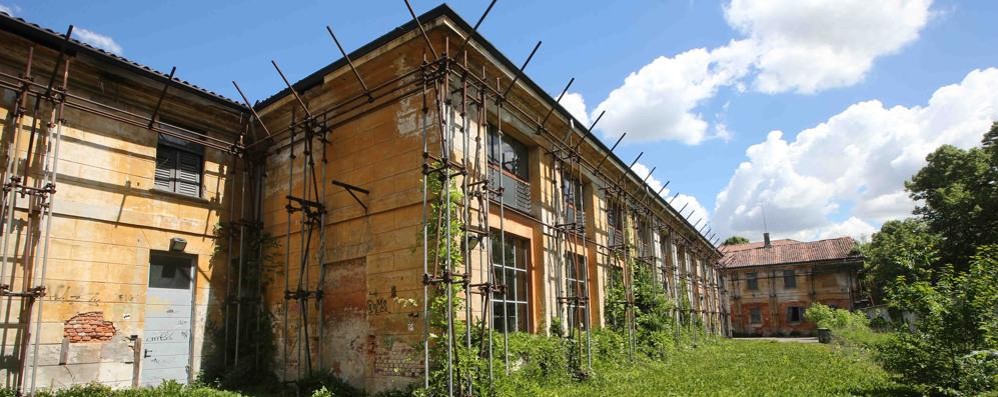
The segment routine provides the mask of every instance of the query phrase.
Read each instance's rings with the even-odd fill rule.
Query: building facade
[[[483,322],[495,332],[549,333],[559,323],[565,333],[584,332],[604,324],[606,291],[619,281],[632,303],[631,279],[639,266],[652,272],[671,301],[689,303],[674,314],[719,335],[729,332],[724,284],[716,266],[722,254],[624,162],[450,9],[443,5],[384,35],[252,107],[226,98],[14,18],[0,15],[0,76],[5,188],[3,225],[4,372],[6,385],[27,391],[96,381],[120,387],[158,384],[162,380],[193,381],[200,372],[273,360],[279,378],[288,382],[325,370],[373,393],[421,381],[425,375],[430,300],[455,286],[453,321]]]
[[[856,252],[856,242],[848,237],[808,242],[802,242],[788,239],[771,241],[767,232],[763,242],[721,246],[724,257],[721,262],[722,271],[730,292],[731,333],[738,336],[787,336],[810,335],[816,331],[816,326],[805,319],[804,313],[814,302],[838,308],[853,310],[862,297],[857,273],[862,269],[863,257]]]

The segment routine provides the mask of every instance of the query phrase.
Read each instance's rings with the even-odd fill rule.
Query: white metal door
[[[193,259],[189,256],[178,256],[151,252],[148,290],[145,308],[145,320],[143,330],[141,381],[141,386],[155,386],[167,380],[174,380],[185,385],[190,377],[190,356],[192,325]]]

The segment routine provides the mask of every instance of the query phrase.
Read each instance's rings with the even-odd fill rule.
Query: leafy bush
[[[889,334],[876,331],[870,328],[870,321],[863,312],[851,312],[847,310],[833,308],[819,303],[815,303],[805,311],[805,319],[814,323],[820,328],[829,328],[832,332],[833,340],[840,344],[872,348],[888,339]]]
[[[239,393],[214,389],[203,385],[183,385],[174,381],[167,381],[158,386],[135,389],[115,390],[105,385],[94,383],[83,385],[75,385],[69,388],[52,390],[42,390],[35,393],[39,397],[240,397]],[[17,395],[14,391],[7,389],[0,392],[0,397],[13,396]]]
[[[869,327],[869,321],[865,314],[858,312],[850,312],[849,310],[833,308],[819,303],[814,303],[805,311],[805,319],[814,323],[820,328],[827,328],[835,330],[839,330],[851,328]]]
[[[920,386],[927,392],[940,394],[981,393],[998,388],[998,364],[991,352],[998,348],[998,259],[998,246],[980,247],[977,255],[971,259],[968,272],[956,272],[951,268],[942,272],[935,286],[926,280],[908,284],[902,276],[887,292],[893,305],[912,311],[919,317],[914,330],[901,329],[898,334],[878,349],[878,355],[887,370],[897,373],[907,382]]]

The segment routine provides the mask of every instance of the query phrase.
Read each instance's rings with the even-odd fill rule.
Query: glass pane
[[[499,266],[493,266],[493,282],[499,284],[504,283],[502,268]],[[504,300],[504,294],[498,291],[493,292],[493,299],[498,300]],[[510,286],[505,286],[508,288]]]
[[[192,266],[190,257],[182,257],[159,255],[151,255],[150,259],[149,280],[149,287],[154,288],[185,289],[190,289],[192,285],[191,272]]]
[[[522,271],[515,271],[515,278],[517,287],[515,293],[516,300],[521,301],[527,301],[527,276],[526,272]]]
[[[505,265],[508,267],[514,267],[516,262],[516,257],[515,250],[516,240],[507,236],[505,250],[506,260]]]
[[[528,321],[529,315],[527,310],[527,304],[517,304],[517,321],[518,319],[517,328],[518,330],[524,332],[528,331]]]
[[[516,295],[516,281],[515,270],[507,268],[505,272],[506,293],[505,296],[508,300],[514,299]]]
[[[506,307],[507,313],[507,318],[508,330],[512,332],[518,331],[517,324],[518,324],[517,317],[516,304],[512,303],[507,303]]]
[[[497,265],[501,263],[501,259],[502,251],[501,247],[502,242],[501,237],[499,233],[494,233],[490,236],[491,244],[491,257],[492,263]]]
[[[527,240],[519,240],[519,242],[517,245],[517,259],[515,267],[517,268],[526,270],[528,261],[528,253]]]
[[[504,305],[500,302],[493,302],[493,323],[495,330],[500,332],[504,332],[506,328],[503,319],[502,312]]]

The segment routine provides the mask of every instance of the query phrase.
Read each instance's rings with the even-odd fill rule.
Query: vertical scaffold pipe
[[[487,96],[484,89],[480,89],[479,95],[480,99],[478,131],[478,137],[485,141],[481,148],[483,152],[480,161],[484,162],[482,168],[485,181],[483,185],[482,207],[481,211],[483,215],[485,233],[483,237],[484,253],[485,260],[480,265],[485,273],[486,287],[483,291],[483,305],[482,310],[483,324],[487,324],[487,359],[489,392],[492,392],[491,388],[493,384],[494,374],[493,361],[494,357],[493,332],[495,325],[494,305],[492,301],[494,294],[493,254],[492,249],[493,237],[490,224],[491,204],[491,196],[493,187],[492,174],[488,164],[488,150],[490,137],[487,125]],[[483,66],[482,80],[485,81],[485,71]]]
[[[239,210],[239,258],[237,272],[236,307],[236,314],[235,335],[233,361],[233,365],[238,367],[241,343],[242,325],[243,283],[244,269],[246,262],[246,244],[245,205],[246,188],[247,182],[247,173],[244,168],[240,179]]]
[[[503,171],[506,160],[504,151],[500,148],[500,162],[497,173],[499,180],[499,206],[500,240],[500,265],[504,273],[507,265],[506,260],[505,204],[504,179]],[[509,291],[504,283],[502,290],[503,290],[503,302],[502,306],[503,312],[503,332],[504,366],[505,374],[509,375],[509,356],[508,337],[509,331],[508,308]],[[503,98],[497,96],[497,139],[501,148],[504,141],[504,135],[502,131],[502,113],[503,109],[502,102]],[[497,77],[497,88],[499,87]]]
[[[453,340],[454,336],[453,283],[453,268],[454,264],[451,256],[452,244],[453,240],[451,222],[451,174],[450,167],[452,143],[452,133],[450,126],[452,116],[451,107],[446,99],[449,93],[449,77],[446,71],[446,64],[442,83],[442,90],[437,91],[436,95],[442,123],[441,137],[442,161],[441,172],[443,172],[443,186],[441,190],[441,196],[444,201],[444,223],[445,253],[444,267],[447,309],[447,338],[448,360],[447,366],[448,378],[448,395],[453,397],[454,381],[454,345]]]
[[[284,283],[283,327],[282,344],[283,366],[282,364],[283,376],[282,381],[287,382],[288,380],[289,355],[288,351],[289,343],[289,320],[288,322],[290,298],[289,296],[290,290],[290,263],[291,255],[290,251],[291,237],[291,209],[287,210],[285,243]],[[288,195],[293,194],[293,165],[295,157],[294,153],[296,114],[295,107],[292,111],[290,137],[290,142],[288,148],[289,153],[287,181],[288,181]],[[290,207],[291,203],[289,198],[288,204]]]
[[[462,165],[464,169],[463,182],[463,191],[462,204],[464,208],[463,219],[464,225],[462,255],[465,267],[464,275],[462,279],[465,295],[465,336],[466,348],[469,353],[472,348],[472,338],[471,334],[472,320],[470,279],[472,275],[470,237],[469,228],[471,223],[469,179],[472,174],[472,168],[470,164],[470,124],[468,116],[468,90],[467,76],[462,78],[461,99],[461,129],[463,138]],[[473,377],[470,371],[467,375],[467,395],[473,395]],[[467,57],[465,53],[465,67],[467,67]]]
[[[4,223],[2,233],[2,246],[0,254],[0,285],[13,286],[15,270],[12,270],[9,282],[5,282],[7,270],[9,241],[14,225],[14,217],[17,197],[15,181],[19,172],[19,158],[18,153],[24,113],[29,94],[27,84],[18,93],[14,106],[14,115],[11,143],[6,150],[7,162],[4,175],[6,179],[1,183],[8,184],[9,188],[4,189],[4,196],[2,214]],[[27,61],[23,78],[31,79],[34,46],[30,46],[28,50]]]
[[[423,152],[422,221],[423,270],[424,274],[423,297],[423,318],[424,322],[423,333],[424,373],[424,390],[429,391],[430,369],[429,338],[429,284],[426,279],[429,275],[428,256],[429,252],[428,225],[428,195],[429,185],[428,180],[430,176],[428,172],[430,167],[429,163],[428,132],[428,108],[426,87],[427,83],[426,77],[427,71],[425,70],[427,66],[424,53],[422,96],[422,111],[421,128]]]
[[[635,336],[634,323],[634,306],[633,283],[633,270],[630,261],[630,245],[626,233],[625,234],[623,243],[624,257],[624,276],[626,308],[625,315],[625,320],[627,324],[628,336],[628,353],[629,359],[632,363],[634,359],[634,340]],[[628,213],[629,208],[625,196],[621,193],[622,219],[623,223],[622,228],[626,231],[628,227]]]
[[[63,123],[62,116],[64,108],[64,103],[61,99],[56,109],[53,110],[53,117],[49,124],[49,137],[50,141],[54,130],[55,142],[50,151],[51,160],[46,162],[52,166],[51,171],[48,176],[48,183],[53,187],[53,191],[48,194],[48,204],[45,209],[45,231],[40,277],[37,285],[43,287],[46,279],[48,252],[49,254],[51,224],[54,211],[54,188],[57,184],[59,151],[62,137],[62,129]],[[34,396],[36,384],[38,364],[37,359],[38,357],[44,299],[38,299],[33,351],[32,368],[32,376],[30,390],[30,394]],[[62,87],[63,91],[67,87],[69,63],[66,59]]]

